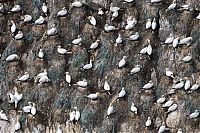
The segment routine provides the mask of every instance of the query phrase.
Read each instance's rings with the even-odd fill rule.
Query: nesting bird
[[[88,16],[88,18],[90,22],[93,26],[96,26],[96,20],[94,16]]]
[[[173,34],[169,34],[171,35],[166,39],[164,43],[167,44],[171,44],[173,42],[174,38]]]
[[[18,81],[24,82],[28,80],[29,78],[29,73],[27,72],[25,72],[24,75],[19,78]]]
[[[13,5],[15,6],[11,9],[12,10],[10,11],[15,13],[21,11],[21,6],[19,5]]]
[[[13,20],[11,20],[12,26],[10,27],[12,35],[13,34],[14,34],[17,28],[16,25]]]
[[[25,23],[27,23],[31,22],[32,18],[32,16],[28,14],[24,15],[24,19],[23,22]]]
[[[46,4],[47,3],[43,3],[42,7],[42,11],[47,17],[48,8]]]
[[[151,19],[148,19],[146,23],[146,29],[152,28],[151,27]]]
[[[140,65],[137,65],[133,68],[132,68],[130,73],[133,74],[138,73],[140,70]]]
[[[71,8],[72,7],[76,7],[78,8],[82,7],[83,3],[79,1],[74,1],[76,2],[70,3]]]
[[[167,9],[165,10],[168,11],[175,9],[177,4],[176,5],[176,0],[173,0],[173,3],[169,5]]]
[[[17,40],[19,40],[23,38],[23,34],[22,31],[18,31],[18,32],[15,36],[14,38]]]
[[[103,14],[104,16],[104,13],[102,9],[103,8],[99,8],[98,11],[98,15],[102,16]]]
[[[164,95],[163,95],[158,99],[157,100],[158,105],[159,104],[163,104],[164,103],[166,99]]]
[[[44,69],[44,71],[38,74],[35,78],[35,83],[37,83],[42,77],[47,76],[47,69]]]
[[[180,82],[176,84],[175,84],[173,88],[176,89],[180,89],[184,87],[184,83],[183,79],[180,79]]]
[[[170,97],[169,101],[168,101],[161,107],[167,108],[165,107],[170,107],[173,103],[174,102],[172,97],[171,99]]]
[[[198,111],[200,110],[195,110],[195,112],[191,113],[189,116],[190,119],[193,119],[198,117],[200,112]]]
[[[192,40],[192,37],[185,37],[187,38],[180,39],[180,40],[179,44],[183,44],[181,45],[185,44],[190,45]]]
[[[148,118],[145,124],[146,127],[150,127],[152,123],[151,121],[151,117],[148,117]]]
[[[125,88],[123,86],[122,88],[118,95],[118,98],[121,98],[125,96],[126,94]]]
[[[57,133],[62,133],[61,125],[58,125],[56,132]]]
[[[110,92],[109,92],[111,89],[107,79],[108,79],[107,75],[105,78],[104,87],[103,87],[105,91],[107,91],[110,95]]]
[[[132,101],[131,107],[131,111],[136,114],[137,114],[138,110],[134,103]]]
[[[137,20],[138,19],[134,18],[130,17],[132,18],[127,18],[127,25],[125,26],[125,30],[130,30],[137,24]]]
[[[62,17],[67,15],[67,11],[66,7],[64,7],[59,11],[57,13],[57,17]]]
[[[17,118],[15,125],[15,131],[17,131],[21,129],[21,125],[19,121],[19,118]]]
[[[72,44],[77,45],[79,45],[77,44],[81,45],[82,39],[81,35],[78,35],[78,38],[74,39],[72,42]]]
[[[123,40],[122,41],[122,36],[119,32],[118,36],[115,41],[116,45],[119,44],[121,44]]]
[[[132,41],[138,40],[139,38],[139,33],[137,31],[136,33],[130,36],[129,37],[128,39]]]
[[[86,79],[81,80],[83,81],[79,81],[78,80],[77,85],[84,88],[85,87],[87,87],[88,83]]]
[[[12,54],[8,56],[7,55],[6,62],[7,62],[16,61],[14,60],[19,60],[21,58],[16,54]]]
[[[42,16],[41,16],[37,19],[36,19],[34,23],[37,25],[40,25],[44,23],[45,21],[44,17]]]
[[[69,52],[65,49],[60,47],[62,46],[58,45],[57,50],[58,53],[63,55],[66,54],[71,54],[71,52]]]
[[[10,99],[8,102],[10,103],[14,103],[15,105],[15,110],[17,107],[18,103],[22,98],[23,94],[18,93],[17,88],[18,87],[14,87],[14,94],[10,93],[8,94]]]
[[[156,18],[154,18],[151,26],[153,31],[154,30],[155,30],[157,26]]]
[[[40,49],[38,55],[39,58],[43,60],[44,56],[44,54],[43,49]]]
[[[100,40],[98,38],[95,42],[90,45],[90,49],[95,49],[99,46]]]
[[[66,72],[66,76],[65,77],[66,81],[69,85],[70,87],[71,85],[71,77],[69,73],[70,72]]]
[[[108,32],[118,30],[120,28],[115,28],[117,27],[110,25],[106,24],[105,23],[104,30]]]
[[[107,110],[107,117],[115,112],[114,108],[111,102]]]
[[[173,73],[169,68],[166,68],[165,71],[166,76],[169,77],[174,78]]]
[[[95,92],[97,93],[93,93],[86,96],[88,98],[92,100],[93,100],[97,99],[100,94],[101,93]]]
[[[84,65],[83,68],[84,70],[88,70],[92,68],[93,66],[92,61],[94,60],[90,59],[89,64]]]
[[[123,56],[123,57],[118,64],[118,67],[121,68],[124,66],[125,66],[126,62],[127,56]]]
[[[143,89],[149,89],[153,87],[153,81],[151,80],[150,79],[149,83],[145,84],[143,87]]]
[[[191,87],[191,83],[189,79],[187,78],[189,77],[185,77],[185,81],[184,88],[186,91]]]
[[[167,127],[166,129],[165,122],[163,122],[161,126],[159,128],[158,133],[163,133],[167,130],[169,129]]]
[[[148,38],[147,42],[148,40],[148,45],[146,51],[149,56],[152,54],[152,47],[150,43],[150,40]]]
[[[52,23],[51,28],[52,29],[47,30],[46,34],[47,32],[47,36],[53,36],[57,34],[57,29],[54,23],[53,25]]]
[[[0,120],[8,121],[8,119],[6,115],[2,109],[0,112]]]
[[[178,45],[179,43],[179,37],[177,37],[173,40],[172,45],[175,49]]]
[[[176,104],[172,104],[168,109],[167,113],[173,112],[174,111],[178,108],[178,105]]]
[[[186,63],[191,61],[192,59],[192,54],[191,53],[187,53],[189,54],[183,58],[182,61]]]

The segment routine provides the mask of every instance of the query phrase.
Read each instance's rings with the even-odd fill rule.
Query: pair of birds
[[[23,94],[18,93],[17,87],[14,87],[14,94],[10,93],[8,94],[9,98],[9,101],[8,102],[12,104],[13,102],[14,104],[15,110],[17,108],[18,104],[18,103],[22,98]]]
[[[49,82],[50,81],[49,77],[47,75],[47,69],[44,69],[44,71],[38,74],[35,78],[35,83],[39,82],[40,86],[42,83]]]
[[[32,102],[28,102],[28,105],[23,107],[23,109],[22,107],[23,112],[28,113],[32,113],[30,114],[35,115],[37,111],[35,105],[36,104]]]
[[[155,30],[157,26],[156,18],[154,18],[153,21],[150,19],[148,19],[146,25],[146,29],[148,29],[152,28],[152,30]]]
[[[81,114],[77,107],[74,107],[75,111],[74,109],[71,113],[70,111],[69,117],[70,116],[69,122],[70,120],[70,122],[77,121],[80,119],[81,115]]]
[[[167,44],[171,44],[172,42],[172,45],[175,49],[178,45],[182,45],[185,44],[190,45],[192,41],[192,37],[187,37],[180,39],[180,37],[176,36],[175,38],[172,33],[171,33],[169,37],[166,39],[164,43]]]
[[[148,54],[150,56],[151,55],[153,50],[149,39],[147,39],[148,45],[149,46],[147,46],[142,49],[141,49],[139,53],[142,54]]]

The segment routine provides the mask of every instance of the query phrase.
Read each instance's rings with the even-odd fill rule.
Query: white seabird
[[[137,32],[133,35],[129,36],[129,38],[128,39],[132,41],[138,40],[139,36],[139,33]]]
[[[50,80],[47,75],[43,76],[39,79],[38,83],[39,81],[39,84],[46,83],[50,81]]]
[[[130,19],[128,16],[127,21],[127,25],[125,26],[125,30],[131,30],[137,23],[137,19],[135,18],[130,17]]]
[[[173,0],[173,3],[169,5],[167,9],[165,10],[168,11],[175,9],[177,4],[176,5],[176,0]]]
[[[163,95],[158,99],[157,100],[157,104],[163,104],[164,103],[166,99],[164,95]]]
[[[112,2],[110,5],[110,11],[113,12],[119,11],[121,9],[118,7],[114,7]]]
[[[47,3],[43,3],[42,7],[42,11],[47,17],[48,8],[46,4]]]
[[[178,133],[183,133],[181,128],[179,128],[177,132]]]
[[[148,38],[147,42],[148,40],[148,45],[146,50],[148,51],[146,51],[148,55],[151,55],[152,53],[152,47],[150,43],[150,40]]]
[[[88,18],[90,22],[93,26],[96,26],[96,20],[94,16],[88,16]]]
[[[99,8],[98,11],[98,15],[102,16],[103,14],[104,16],[104,13],[102,9],[103,8]]]
[[[70,118],[69,121],[71,121],[71,122],[75,120],[76,111],[73,111],[69,113]]]
[[[46,31],[48,32],[46,32],[48,36],[55,36],[53,35],[57,34],[57,29],[55,25],[55,24],[50,25],[52,26],[52,28],[48,30]]]
[[[19,130],[20,128],[21,130],[21,125],[19,121],[19,119],[18,117],[16,121],[17,121],[15,124],[15,131]]]
[[[168,130],[170,129],[166,128],[165,123],[164,121],[161,126],[159,128],[158,133],[163,133],[167,130]]]
[[[154,30],[155,30],[157,26],[156,19],[157,18],[154,18],[151,26],[153,31]]]
[[[18,40],[22,39],[23,35],[22,31],[18,31],[18,32],[15,36],[14,38],[17,40]]]
[[[147,52],[147,47],[143,47],[145,48],[141,49],[139,53],[142,54],[146,54]]]
[[[123,0],[123,2],[130,3],[134,1],[135,0]]]
[[[179,37],[177,36],[173,41],[172,46],[173,44],[173,46],[175,49],[178,45],[179,41]]]
[[[61,127],[61,125],[58,125],[56,132],[57,133],[63,133]]]
[[[32,115],[35,115],[37,111],[35,105],[36,104],[32,102],[32,104],[31,111],[30,111]]]
[[[82,7],[83,3],[79,1],[74,1],[76,2],[70,3],[70,6],[79,8]]]
[[[32,107],[31,102],[28,102],[28,105],[23,107],[22,106],[22,111],[26,113],[29,113],[30,112]]]
[[[84,70],[88,70],[92,68],[93,66],[92,61],[94,60],[90,59],[89,64],[84,65],[83,68]]]
[[[118,98],[121,98],[125,96],[126,94],[125,88],[123,86],[122,88],[118,95]]]
[[[8,119],[6,115],[2,109],[0,112],[0,120],[8,121]]]
[[[40,49],[38,55],[39,58],[42,59],[44,58],[44,54],[43,49]]]
[[[132,101],[131,108],[130,110],[134,113],[137,114],[138,109],[137,108],[133,102]]]
[[[112,104],[111,102],[107,110],[107,117],[110,115],[115,112],[114,109],[113,105]]]
[[[169,101],[166,102],[162,107],[166,108],[164,107],[170,107],[173,103],[174,102],[172,97],[171,99],[170,97]]]
[[[35,78],[35,83],[39,81],[38,80],[42,77],[47,75],[47,69],[44,69],[44,71],[38,74]]]
[[[126,62],[127,56],[123,56],[123,57],[118,64],[119,69],[120,68],[124,66],[125,66]]]
[[[151,117],[148,117],[148,118],[145,124],[146,127],[150,127],[152,122],[151,121]]]
[[[25,72],[24,75],[19,78],[18,81],[22,81],[23,82],[28,80],[29,78],[29,73],[27,72]]]
[[[87,87],[88,83],[86,79],[81,80],[83,81],[78,81],[77,84],[78,86],[83,87]]]
[[[192,54],[191,53],[187,53],[189,54],[183,58],[182,61],[186,63],[191,61],[192,59]]]
[[[193,91],[197,90],[200,86],[198,82],[196,81],[197,82],[193,85],[192,86],[190,89],[192,91]]]
[[[4,12],[4,7],[2,3],[0,3],[0,12]]]
[[[57,50],[58,53],[64,55],[65,54],[69,54],[73,52],[69,52],[65,49],[60,47],[62,46],[58,45]]]
[[[173,34],[171,33],[169,37],[166,39],[164,43],[167,44],[169,44],[173,42],[174,38]]]
[[[163,1],[161,0],[151,0],[151,3],[157,3]]]
[[[14,61],[15,60],[19,60],[21,58],[16,54],[12,54],[8,56],[7,55],[6,62]]]
[[[93,93],[86,96],[88,98],[92,100],[93,100],[97,99],[100,94],[101,93],[95,92],[97,93]]]
[[[12,25],[10,29],[11,29],[11,33],[13,34],[16,30],[17,29],[16,25],[12,19],[11,21]]]
[[[166,68],[165,71],[166,76],[169,77],[174,78],[173,73],[169,68]]]
[[[174,85],[176,86],[172,87],[175,89],[180,89],[184,87],[184,83],[183,79],[180,79],[180,82]]]
[[[187,37],[182,39],[181,39],[179,43],[180,44],[185,44],[190,45],[191,41],[192,41],[192,37]]]
[[[77,107],[75,107],[75,120],[78,121],[80,119],[81,115],[81,114]]]
[[[32,20],[32,16],[27,14],[25,15],[24,16],[24,20],[23,21],[24,23],[28,23]]]
[[[189,79],[187,78],[189,77],[185,77],[185,81],[186,80],[184,85],[184,89],[187,91],[191,86],[191,83]]]
[[[10,99],[9,103],[14,103],[15,104],[15,108],[17,108],[18,101],[19,102],[22,98],[23,94],[19,94],[17,90],[17,87],[14,87],[14,95],[11,93],[8,94]]]
[[[119,14],[118,11],[116,11],[112,13],[112,16],[111,21],[112,21],[116,18],[117,18]]]
[[[108,91],[109,95],[111,93],[109,92],[111,89],[107,79],[108,79],[107,75],[105,78],[104,86],[104,90],[107,91]]]
[[[172,104],[168,109],[167,113],[173,112],[174,111],[178,108],[178,105],[176,104]]]
[[[79,45],[77,44],[81,45],[82,39],[81,35],[78,35],[78,38],[74,39],[72,42],[72,44],[77,45]]]
[[[120,28],[116,28],[116,27],[111,25],[105,24],[104,29],[104,30],[108,32],[117,30],[118,29]]]
[[[200,110],[195,110],[195,112],[191,113],[189,116],[190,119],[197,118],[198,117],[200,112],[198,111]]]
[[[123,40],[122,41],[122,37],[120,33],[119,32],[118,36],[115,41],[116,44],[121,44]]]
[[[67,11],[66,7],[64,7],[59,11],[57,13],[57,17],[62,17],[67,15]]]
[[[153,87],[153,83],[151,79],[149,82],[150,83],[145,84],[143,87],[143,89],[149,89]]]
[[[184,10],[190,10],[190,11],[194,9],[191,7],[191,3],[183,5],[180,7]]]
[[[132,68],[130,73],[133,74],[138,73],[140,70],[140,65],[137,65],[133,68]]]
[[[195,18],[199,20],[200,20],[200,12],[199,15]]]
[[[35,24],[38,25],[42,24],[46,21],[45,20],[43,16],[40,16],[39,18],[35,20]]]
[[[151,27],[151,19],[148,19],[146,23],[146,29],[152,28]]]
[[[69,73],[70,72],[66,72],[66,76],[65,77],[66,81],[69,85],[70,87],[71,85],[71,77]]]
[[[100,42],[100,40],[98,38],[95,42],[90,45],[90,49],[96,49],[98,46]]]
[[[15,5],[11,10],[11,12],[17,12],[21,11],[21,6],[19,5]]]

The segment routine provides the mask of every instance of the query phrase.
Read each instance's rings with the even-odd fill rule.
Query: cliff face
[[[189,119],[188,115],[199,109],[200,95],[198,91],[187,92],[182,88],[172,93],[173,79],[165,76],[165,69],[169,67],[172,72],[173,70],[176,81],[181,78],[188,77],[193,85],[200,77],[200,35],[199,31],[200,27],[200,21],[195,18],[200,10],[199,0],[177,0],[177,8],[167,12],[166,9],[173,1],[164,0],[160,3],[151,4],[144,0],[136,0],[132,3],[125,3],[120,1],[102,0],[82,0],[83,6],[79,8],[71,7],[72,0],[48,0],[44,1],[36,0],[13,0],[9,1],[2,1],[4,6],[4,12],[0,14],[0,51],[1,55],[0,64],[0,108],[4,110],[10,122],[0,121],[0,131],[3,133],[14,132],[14,127],[18,117],[22,128],[17,132],[40,132],[48,133],[55,132],[59,124],[64,133],[76,132],[77,133],[87,132],[107,133],[111,132],[148,133],[153,133],[157,132],[162,123],[165,122],[171,133],[176,133],[180,127],[184,133],[195,133],[200,132],[200,127],[199,118]],[[181,38],[192,36],[192,41],[190,45],[180,45],[175,48],[170,44],[164,44],[165,40],[172,34]],[[166,99],[174,98],[174,102],[179,106],[176,110],[170,113],[155,101],[163,95],[165,95]],[[14,91],[14,87],[17,87],[19,93],[24,94],[15,110],[14,104],[8,103],[9,99],[7,94]],[[17,29],[23,32],[24,36],[21,40],[12,39],[15,36],[10,33],[11,19],[15,22]],[[36,103],[37,113],[33,116],[20,110],[30,101]],[[40,84],[34,82],[34,78],[40,73],[44,71],[46,69],[50,82]],[[69,114],[75,107],[77,107],[81,114],[80,120],[76,123],[69,122]],[[119,16],[111,22],[112,14],[109,10],[111,1],[115,5],[123,9],[119,11]],[[126,21],[129,16],[137,19],[137,24],[130,30],[125,30]],[[148,19],[152,20],[156,18],[157,27],[154,31],[150,29],[146,30],[145,26]],[[148,38],[153,49],[151,55],[145,54],[139,54],[140,50],[148,45]],[[56,17],[56,13],[64,6],[68,9],[68,15],[64,17]],[[46,36],[46,31],[52,27],[54,23],[58,31],[55,36]],[[20,60],[8,62],[4,61],[10,54],[16,54],[20,56]],[[111,32],[105,32],[104,27],[105,23],[118,27],[118,30]],[[100,92],[99,99],[92,101],[84,96],[96,92]],[[61,55],[57,51],[58,45],[72,52],[72,54]],[[30,14],[33,18],[32,22],[28,23],[22,23],[22,17],[26,14]],[[16,4],[21,5],[22,11],[15,13],[7,13]],[[88,87],[84,88],[79,87],[75,85],[78,81],[86,79],[88,83]],[[40,15],[44,16],[46,23],[39,25],[35,25],[34,22]],[[17,81],[25,72],[29,72],[30,78],[25,82],[21,82]],[[153,81],[154,86],[148,90],[140,90],[149,80]],[[107,118],[107,110],[111,102],[116,111]],[[83,70],[83,65],[88,63],[93,58],[93,68],[88,70]],[[140,34],[139,40],[131,41],[127,38],[136,32]],[[72,83],[70,87],[65,79],[65,72],[69,72],[72,78]],[[103,88],[106,78],[111,88],[110,96]],[[47,16],[41,11],[42,2],[46,2],[48,7],[48,12]],[[181,61],[188,53],[192,53],[192,61],[185,63]],[[124,56],[127,56],[125,67],[118,68],[118,63]],[[131,69],[139,64],[141,67],[141,71],[135,74],[130,74]],[[91,25],[87,16],[94,16],[98,22],[96,26]],[[123,38],[123,43],[116,46],[115,40],[120,32]],[[181,10],[181,6],[191,2],[192,11]],[[81,45],[75,45],[71,42],[79,36],[83,37]],[[99,46],[94,50],[90,50],[90,45],[98,39],[100,40]],[[123,86],[126,91],[125,97],[117,100],[118,95]],[[151,128],[145,128],[145,124],[147,117],[151,117],[152,123]],[[138,109],[138,115],[130,111],[132,101]],[[39,49],[43,49],[44,55],[44,60],[38,58]],[[103,8],[105,15],[101,16],[97,14],[99,8]]]

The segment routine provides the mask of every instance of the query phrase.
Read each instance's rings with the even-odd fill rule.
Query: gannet
[[[43,16],[40,16],[39,18],[35,20],[35,24],[38,25],[42,24],[46,21],[45,20]]]
[[[66,54],[70,54],[72,52],[69,52],[65,49],[60,47],[62,46],[58,45],[57,50],[58,53],[63,55]]]
[[[19,118],[17,118],[15,125],[15,131],[16,131],[20,129],[21,129],[21,125],[19,121]]]
[[[175,9],[177,4],[176,5],[176,0],[173,0],[173,3],[169,5],[167,9],[165,10],[168,11]]]
[[[181,39],[179,43],[180,44],[185,44],[190,45],[191,41],[192,41],[192,37],[187,37],[182,39]]]
[[[79,44],[80,45],[82,41],[81,35],[78,35],[78,38],[73,40],[72,43],[72,44],[77,45]]]
[[[178,133],[183,133],[181,128],[179,128],[177,132]]]
[[[157,104],[163,104],[164,103],[166,99],[164,95],[163,95],[158,99],[157,100]]]
[[[80,8],[83,4],[83,3],[79,1],[74,1],[76,2],[70,3],[70,6]]]
[[[108,91],[109,95],[111,93],[109,92],[111,89],[107,79],[108,79],[107,75],[105,78],[104,86],[104,90],[107,91]]]
[[[186,63],[191,61],[192,59],[192,54],[191,53],[187,53],[189,54],[183,58],[182,61]]]
[[[86,79],[81,80],[83,81],[78,81],[77,84],[78,86],[83,87],[87,87],[88,83]]]
[[[11,10],[11,12],[19,12],[21,10],[21,6],[19,5],[15,5]]]
[[[53,24],[51,29],[47,30],[47,32],[46,32],[48,36],[52,36],[56,34],[57,34],[57,29],[55,25],[56,24]]]
[[[100,9],[99,7],[98,11],[98,15],[102,15],[100,16],[104,15],[104,13],[101,7]]]
[[[154,30],[155,30],[157,26],[156,19],[157,18],[154,18],[151,26],[153,31]]]
[[[22,81],[23,82],[28,80],[29,78],[29,73],[27,72],[25,72],[24,75],[19,78],[18,81]]]
[[[151,0],[151,3],[157,3],[163,1],[161,0]]]
[[[180,89],[184,87],[184,83],[183,79],[180,79],[180,82],[176,84],[175,83],[174,89]]]
[[[191,3],[183,5],[180,7],[184,10],[192,10]]]
[[[81,116],[80,112],[76,106],[75,109],[75,120],[78,121],[79,120]]]
[[[96,49],[98,46],[100,42],[100,40],[98,38],[95,42],[90,45],[90,49]]]
[[[179,37],[176,37],[173,41],[172,46],[173,44],[173,46],[175,49],[178,45],[179,41]]]
[[[24,20],[23,21],[24,23],[28,23],[32,20],[32,16],[27,14],[25,15],[24,16]]]
[[[167,127],[166,129],[165,122],[163,122],[161,126],[159,128],[158,133],[163,133],[167,130],[169,129]]]
[[[146,54],[147,52],[147,47],[143,47],[145,48],[141,49],[139,53],[142,54]]]
[[[14,103],[15,104],[15,108],[17,108],[18,101],[19,102],[22,98],[23,94],[19,94],[17,90],[17,87],[14,87],[14,92],[15,90],[14,95],[11,93],[8,94],[10,99],[9,103]]]
[[[127,18],[127,25],[125,26],[125,30],[131,30],[137,23],[137,19],[136,18],[132,18],[131,20],[131,18]]]
[[[115,41],[116,44],[121,44],[123,40],[122,41],[122,37],[120,33],[119,32],[118,36]]]
[[[67,15],[67,11],[66,7],[64,7],[59,11],[57,13],[57,17],[62,17],[66,15]]]
[[[118,98],[121,98],[125,96],[126,94],[125,88],[123,86],[122,88],[118,95]]]
[[[46,83],[50,81],[50,80],[47,75],[43,76],[39,79],[38,83],[39,81],[39,84]]]
[[[8,121],[8,119],[6,115],[2,109],[0,112],[0,120]]]
[[[150,83],[145,84],[143,87],[143,89],[149,89],[153,87],[153,83],[151,79],[149,82]]]
[[[110,115],[115,112],[114,109],[113,105],[112,104],[111,102],[107,110],[107,117]]]
[[[23,35],[22,31],[18,31],[18,32],[15,36],[14,38],[17,40],[18,40],[22,39]]]
[[[189,116],[190,119],[197,118],[199,115],[199,110],[195,110],[195,112],[191,113]]]
[[[92,100],[93,100],[97,99],[100,94],[101,93],[95,92],[97,93],[93,93],[86,96],[88,98]]]
[[[16,25],[12,19],[11,21],[12,25],[10,29],[11,29],[11,33],[13,34],[16,30],[16,28],[17,30]]]
[[[61,125],[58,125],[56,132],[57,133],[63,133],[61,127]]]
[[[170,107],[173,103],[174,102],[172,97],[171,99],[170,97],[169,101],[168,101],[161,107]]]
[[[148,45],[146,50],[148,51],[146,51],[148,55],[151,55],[152,53],[152,47],[150,43],[150,40],[148,38],[147,42],[148,40]]]
[[[193,91],[197,90],[200,86],[198,82],[196,81],[197,82],[193,85],[192,86],[190,89],[192,91]]]
[[[112,2],[110,5],[110,11],[113,12],[119,11],[121,9],[118,7],[114,7]]]
[[[198,19],[200,20],[200,12],[199,15],[195,18]]]
[[[94,60],[90,59],[89,64],[84,65],[83,68],[84,70],[88,70],[92,68],[93,66],[92,61]]]
[[[76,111],[73,111],[69,113],[70,118],[69,121],[71,121],[71,122],[75,120]]]
[[[111,21],[112,21],[116,18],[117,18],[119,14],[118,11],[116,11],[112,13],[112,16]]]
[[[152,122],[151,121],[151,117],[148,117],[148,118],[145,124],[146,127],[150,127]]]
[[[132,68],[130,73],[133,74],[138,73],[140,70],[140,65],[137,65],[133,68]]]
[[[4,7],[2,3],[0,3],[0,12],[4,12]]]
[[[174,78],[173,73],[169,68],[166,68],[165,71],[166,76],[173,78]]]
[[[69,85],[70,87],[71,85],[71,77],[69,73],[70,72],[66,72],[66,78],[65,76],[66,81]]]
[[[171,33],[169,37],[166,39],[164,43],[167,44],[169,44],[173,42],[174,38],[173,34]]]
[[[44,71],[38,74],[35,78],[35,83],[39,81],[38,80],[42,77],[47,75],[47,69],[44,69]]]
[[[38,55],[39,58],[41,59],[45,58],[44,57],[43,49],[40,49]]]
[[[31,102],[28,102],[28,105],[23,107],[22,110],[23,112],[28,113],[31,111],[32,106]]]
[[[88,18],[90,22],[93,26],[96,26],[96,20],[94,16],[88,16]]]
[[[133,102],[132,101],[131,107],[131,111],[136,114],[137,114],[137,108]]]
[[[132,41],[138,40],[139,36],[139,33],[137,32],[133,35],[129,36],[129,38],[128,39]]]
[[[36,104],[32,102],[32,104],[31,111],[30,111],[32,115],[35,115],[37,111],[35,105]]]
[[[123,56],[123,57],[118,64],[119,69],[120,68],[124,66],[125,66],[126,62],[127,56]]]
[[[152,23],[151,25],[151,19],[148,19],[146,23],[146,29],[152,28],[151,27]]]
[[[178,106],[177,104],[172,104],[168,109],[167,113],[168,113],[172,112],[176,110]]]
[[[6,61],[8,62],[16,60],[19,60],[21,58],[16,54],[12,54],[8,56],[7,55]]]
[[[105,24],[104,29],[104,30],[108,32],[113,31],[118,29],[120,28],[116,28],[116,27],[111,25]]]
[[[42,11],[47,17],[48,8],[46,4],[47,3],[43,3],[42,7]]]
[[[123,0],[123,2],[130,3],[134,1],[135,0]]]
[[[191,83],[189,79],[187,78],[189,77],[185,77],[185,81],[186,79],[185,83],[184,88],[186,91],[191,87]]]

